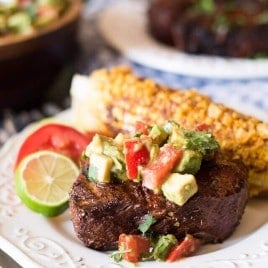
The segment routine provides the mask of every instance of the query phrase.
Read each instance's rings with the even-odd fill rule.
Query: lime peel
[[[31,154],[30,154],[23,159],[15,171],[15,183],[16,191],[21,200],[27,207],[36,212],[44,215],[50,217],[56,216],[65,211],[68,206],[69,192],[72,185],[79,173],[79,170],[76,164],[68,157],[58,153],[46,150],[42,150]]]

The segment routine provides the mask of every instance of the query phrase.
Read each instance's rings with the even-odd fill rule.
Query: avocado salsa
[[[168,121],[164,124],[150,126],[142,122],[137,123],[133,135],[127,135],[119,134],[114,138],[96,134],[90,143],[86,148],[83,156],[89,163],[88,169],[85,172],[87,179],[92,182],[105,184],[114,183],[125,183],[130,180],[142,184],[142,186],[151,190],[156,194],[163,194],[167,200],[176,204],[182,207],[198,190],[195,175],[200,168],[203,160],[211,160],[214,156],[215,152],[219,149],[219,144],[211,133],[207,130],[207,126],[202,125],[198,126],[196,130],[191,130],[183,129],[179,124],[174,121]],[[157,221],[152,215],[148,214],[140,224],[138,229],[142,234],[120,234],[118,240],[118,250],[109,255],[117,262],[123,260],[135,263],[141,261],[155,260],[172,262],[187,256],[196,251],[200,244],[200,240],[187,233],[181,242],[172,234],[154,236],[150,231],[150,227]]]
[[[69,6],[69,0],[0,0],[0,37],[11,35],[23,35],[31,33],[42,28],[46,27],[57,20],[62,16]]]
[[[174,121],[169,121],[162,125],[158,125],[150,126],[140,122],[136,128],[134,135],[125,137],[122,133],[113,138],[96,134],[85,150],[84,156],[89,159],[89,166],[87,178],[91,181],[102,183],[124,182],[128,180],[136,181],[156,193],[162,193],[168,200],[182,206],[192,196],[198,191],[195,176],[200,167],[203,160],[210,160],[219,148],[219,144],[211,133],[206,130],[187,130],[182,128],[179,124]]]

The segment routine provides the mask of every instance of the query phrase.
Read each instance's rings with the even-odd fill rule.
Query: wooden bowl
[[[75,52],[77,47],[77,36],[80,14],[82,3],[80,0],[70,0],[70,6],[63,16],[55,22],[43,29],[28,35],[24,35],[0,37],[0,108],[11,108],[15,109],[28,108],[39,105],[43,98],[44,94],[53,82],[65,64],[71,59]]]

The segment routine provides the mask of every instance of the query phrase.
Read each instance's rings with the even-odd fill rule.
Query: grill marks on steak
[[[116,248],[119,235],[122,233],[138,233],[138,227],[146,214],[152,214],[158,221],[149,229],[156,234],[163,234],[172,233],[178,238],[184,237],[186,233],[191,234],[207,243],[215,243],[220,242],[232,234],[233,231],[239,223],[248,199],[247,179],[247,172],[242,164],[231,163],[224,160],[218,159],[212,162],[208,162],[202,165],[201,169],[196,176],[199,189],[197,193],[182,206],[179,206],[169,201],[161,194],[154,194],[152,191],[141,186],[141,184],[130,181],[123,183],[103,184],[88,181],[86,177],[81,173],[73,185],[70,195],[70,209],[75,231],[79,239],[88,247],[99,250],[112,250]]]
[[[133,233],[137,232],[138,225],[144,215],[148,214],[144,193],[140,184],[131,182],[114,184],[103,184],[91,182],[86,179],[84,175],[80,175],[73,186],[70,197],[70,206],[72,218],[75,230],[79,239],[87,246],[95,249],[104,250],[115,249],[117,246],[117,242],[118,238],[121,233]]]

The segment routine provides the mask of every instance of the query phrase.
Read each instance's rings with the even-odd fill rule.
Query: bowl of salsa
[[[38,103],[42,98],[44,92],[51,84],[62,68],[75,52],[77,45],[77,36],[82,4],[81,0],[0,0],[0,108],[12,107],[13,108],[29,107]]]

